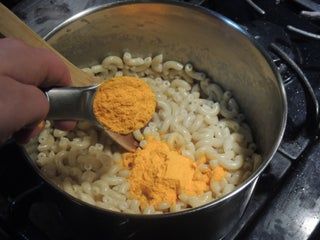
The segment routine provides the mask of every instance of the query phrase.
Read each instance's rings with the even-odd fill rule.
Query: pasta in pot
[[[123,166],[121,157],[122,151],[111,139],[98,129],[86,122],[79,122],[74,130],[67,132],[56,129],[47,120],[45,128],[38,137],[38,155],[36,159],[37,164],[44,174],[67,193],[88,203],[106,209],[114,211],[138,214],[157,214],[181,211],[202,205],[219,198],[232,191],[247,178],[261,164],[261,156],[255,152],[255,146],[249,126],[243,121],[244,117],[239,111],[239,107],[230,91],[223,91],[220,86],[210,81],[204,73],[197,72],[190,63],[185,65],[171,60],[163,62],[162,54],[152,57],[134,57],[127,51],[122,58],[118,56],[108,56],[100,64],[82,70],[96,77],[97,82],[117,76],[136,76],[144,80],[153,90],[157,99],[157,108],[152,119],[144,129],[137,130],[132,133],[143,149],[146,143],[145,138],[150,135],[155,139],[164,141],[173,148],[179,149],[182,155],[194,161],[205,160],[198,166],[201,173],[213,169],[216,174],[210,179],[209,190],[198,196],[189,196],[181,193],[176,203],[172,205],[164,202],[156,206],[148,206],[142,209],[138,200],[129,198],[130,183],[127,179],[130,175],[130,171]]]

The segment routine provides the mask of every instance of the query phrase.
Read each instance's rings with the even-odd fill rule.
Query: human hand
[[[70,76],[67,68],[61,60],[53,53],[45,49],[33,48],[18,40],[6,38],[0,40],[0,133],[0,143],[3,142],[13,135],[16,140],[21,143],[25,143],[31,138],[37,135],[41,130],[41,123],[45,118],[49,109],[48,101],[45,95],[38,87],[46,88],[52,86],[66,86],[71,84]],[[76,123],[70,121],[56,122],[56,127],[65,130],[72,129]]]

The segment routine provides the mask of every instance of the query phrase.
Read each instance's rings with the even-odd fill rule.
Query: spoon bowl
[[[134,151],[139,145],[137,141],[133,138],[132,134],[122,135],[124,134],[118,134],[111,131],[102,126],[95,116],[93,112],[93,101],[95,93],[99,86],[99,84],[91,86],[85,87],[73,87],[53,88],[44,92],[49,102],[49,111],[47,115],[47,120],[86,120],[92,123],[96,126],[105,131],[115,142],[119,143],[124,148],[129,151]]]

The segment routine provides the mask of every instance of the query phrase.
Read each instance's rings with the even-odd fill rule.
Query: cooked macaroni
[[[67,132],[56,129],[47,120],[45,128],[38,137],[38,141],[36,162],[44,174],[67,193],[88,203],[114,211],[139,214],[154,214],[181,211],[208,203],[232,191],[249,176],[259,165],[261,161],[261,156],[255,153],[255,147],[250,129],[244,121],[244,117],[239,111],[239,107],[229,91],[223,91],[220,86],[210,81],[204,73],[196,72],[190,63],[184,65],[176,61],[169,61],[163,62],[162,54],[152,57],[143,58],[139,57],[134,58],[130,53],[126,52],[122,58],[115,56],[109,56],[104,59],[101,64],[82,69],[96,78],[97,82],[116,76],[130,75],[139,77],[149,84],[155,93],[157,100],[157,109],[152,119],[146,127],[133,133],[141,148],[144,148],[146,135],[151,135],[156,139],[163,140],[171,146],[180,150],[181,154],[195,161],[204,156],[207,160],[198,167],[203,172],[218,166],[223,167],[227,172],[221,180],[210,179],[210,190],[199,196],[188,196],[184,194],[179,194],[177,203],[171,206],[164,202],[157,206],[149,206],[141,210],[139,200],[131,199],[128,193],[130,186],[127,178],[130,174],[129,170],[124,168],[121,163],[121,151],[115,143],[102,132],[87,122],[79,122],[75,130]]]

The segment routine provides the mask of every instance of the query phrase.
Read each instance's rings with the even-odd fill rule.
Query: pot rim
[[[229,199],[236,195],[255,181],[270,162],[279,146],[285,131],[287,116],[287,98],[283,82],[280,74],[276,69],[276,67],[266,51],[257,43],[253,37],[236,23],[219,13],[201,6],[185,2],[162,0],[151,1],[141,0],[135,1],[129,0],[127,1],[123,1],[103,4],[98,6],[92,7],[78,13],[64,21],[50,31],[44,38],[46,40],[50,39],[57,31],[77,20],[83,17],[103,9],[111,8],[126,5],[151,4],[159,4],[172,5],[187,8],[215,18],[234,30],[250,41],[250,42],[262,55],[265,58],[277,80],[281,96],[283,111],[280,131],[277,139],[274,143],[270,152],[266,155],[265,159],[257,169],[252,173],[250,177],[243,182],[233,191],[216,200],[215,200],[204,205],[179,212],[160,214],[152,214],[148,215],[117,212],[101,208],[87,203],[70,195],[61,189],[49,179],[45,176],[42,173],[26,151],[25,146],[21,148],[24,154],[33,168],[41,178],[56,190],[75,203],[87,207],[89,207],[96,211],[103,212],[120,217],[135,218],[141,219],[166,218],[176,217],[190,214],[202,211],[208,208],[223,204]]]

